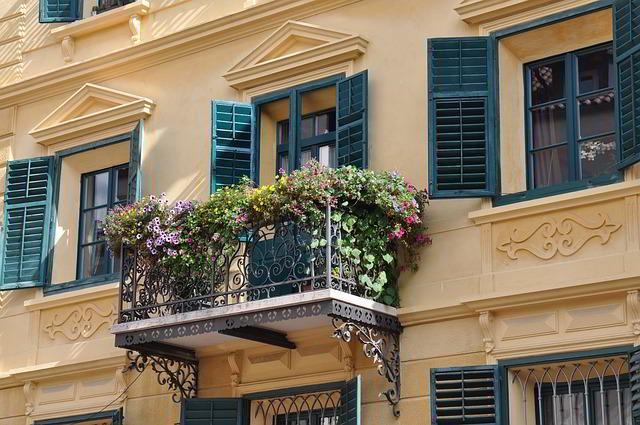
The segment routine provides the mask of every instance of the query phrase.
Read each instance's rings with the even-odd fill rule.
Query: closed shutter
[[[181,416],[181,425],[245,425],[245,400],[238,398],[190,398],[183,401]]]
[[[239,183],[244,176],[255,181],[255,168],[254,164],[256,148],[253,139],[254,118],[252,104],[223,101],[213,101],[212,106],[212,126],[211,193],[222,187]]]
[[[631,392],[631,406],[633,422],[634,425],[640,425],[640,347],[634,347],[629,356],[629,377]]]
[[[617,105],[619,168],[623,168],[640,161],[640,0],[615,0],[613,14],[615,59],[617,70]]]
[[[495,170],[497,161],[493,139],[493,117],[494,102],[492,98],[494,67],[491,41],[489,37],[467,37],[430,39],[428,43],[429,95],[429,188],[432,198],[475,197],[495,196]]]
[[[40,14],[39,12],[40,23],[71,22],[80,19],[79,0],[40,0]]]
[[[497,366],[474,366],[470,367],[431,369],[431,421],[432,425],[457,424],[488,424],[497,425],[501,424],[498,402],[500,394],[499,375]]]
[[[343,79],[337,83],[336,115],[337,123],[336,131],[337,163],[338,167],[352,165],[359,168],[368,168],[368,131],[367,127],[368,91],[368,74],[366,70],[350,77]]]
[[[4,238],[2,278],[0,282],[0,290],[15,289],[40,286],[44,283],[48,246],[49,224],[50,216],[54,157],[42,157],[25,160],[10,161],[7,166],[6,186],[4,197]]]
[[[361,377],[358,376],[353,379],[346,382],[341,391],[340,425],[361,425]]]
[[[128,177],[128,202],[131,203],[141,198],[142,184],[141,161],[142,144],[144,124],[141,120],[131,134],[130,147],[130,153]]]

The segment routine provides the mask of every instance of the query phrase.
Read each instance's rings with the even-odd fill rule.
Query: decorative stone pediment
[[[244,89],[268,82],[277,80],[355,59],[365,53],[368,42],[359,35],[330,29],[298,21],[288,21],[279,28],[227,72],[224,76],[233,88]]]
[[[136,121],[150,116],[155,105],[153,101],[147,98],[116,90],[88,83],[76,92],[46,117],[29,132],[40,144],[47,146],[66,140]]]
[[[508,15],[524,12],[546,4],[553,3],[553,0],[462,0],[459,5],[455,7],[455,11],[457,12],[461,19],[468,23],[473,24],[483,23],[492,20],[501,18]]]

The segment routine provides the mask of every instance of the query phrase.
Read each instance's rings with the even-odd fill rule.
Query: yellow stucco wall
[[[483,199],[432,200],[426,214],[434,245],[424,248],[419,272],[402,276],[401,294],[402,417],[394,420],[389,406],[377,396],[387,385],[356,343],[345,346],[330,338],[331,329],[323,327],[289,335],[299,349],[287,350],[241,341],[201,349],[200,397],[229,397],[260,391],[363,377],[363,424],[430,424],[429,368],[485,364],[508,358],[634,344],[638,334],[637,289],[640,285],[639,173],[632,171],[622,183],[495,208]],[[211,100],[245,100],[279,86],[275,81],[236,91],[223,76],[289,18],[360,36],[369,42],[363,55],[332,65],[349,73],[369,71],[369,144],[371,169],[399,171],[420,188],[427,186],[427,38],[482,34],[584,4],[590,1],[529,1],[514,9],[468,12],[460,0],[334,0],[321,6],[319,1],[154,0],[141,22],[141,43],[133,46],[127,19],[101,31],[77,36],[71,62],[65,65],[60,43],[50,31],[62,25],[37,24],[37,0],[9,0],[0,4],[0,107],[0,167],[8,160],[53,154],[63,146],[78,145],[119,133],[112,127],[44,147],[29,133],[87,82],[150,99],[156,105],[145,120],[142,161],[143,193],[167,192],[169,199],[204,199],[209,195]],[[36,420],[97,411],[115,399],[114,407],[124,406],[127,425],[177,423],[180,409],[152,372],[119,372],[129,363],[107,329],[117,318],[117,283],[44,297],[41,289],[0,292],[0,425],[24,425]],[[533,43],[523,34],[499,42],[501,93],[501,169],[503,193],[517,192],[525,188],[522,64],[533,59],[611,39],[610,11],[583,19],[598,26],[570,23],[539,30]],[[128,161],[127,142],[69,157],[63,165],[61,199],[56,234],[53,283],[63,283],[74,279],[79,174]],[[261,181],[268,184],[275,155],[273,149],[262,149]],[[300,75],[286,76],[293,81],[310,81],[321,72],[302,64]],[[262,131],[273,130],[280,117],[274,110]],[[587,32],[554,42],[577,27]],[[97,103],[88,111],[100,114],[107,106]],[[181,44],[156,54],[154,50],[177,43]],[[137,119],[118,124],[129,129]],[[195,42],[198,37],[210,39],[209,44]],[[68,132],[77,131],[67,117]],[[206,35],[223,28],[225,35]],[[85,0],[85,17],[92,2]],[[121,391],[136,379],[126,394]],[[0,190],[5,190],[1,171]]]

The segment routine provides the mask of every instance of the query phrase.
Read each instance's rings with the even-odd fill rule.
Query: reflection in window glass
[[[536,66],[531,68],[531,105],[533,106],[553,101],[559,100],[565,97],[565,62],[563,60]]]
[[[566,145],[561,147],[543,150],[534,153],[534,157],[533,161],[534,165],[535,187],[546,187],[568,182],[568,150]]]
[[[613,87],[614,70],[613,63],[613,52],[610,46],[604,49],[583,54],[578,56],[578,66],[579,94],[583,94],[602,89]]]

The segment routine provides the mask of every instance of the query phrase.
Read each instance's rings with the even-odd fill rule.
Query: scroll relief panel
[[[40,323],[43,336],[40,341],[40,345],[47,345],[80,341],[88,339],[109,336],[108,328],[117,322],[117,308],[113,300],[97,300],[96,301],[73,305],[42,311]]]
[[[578,209],[572,209],[525,217],[493,224],[492,234],[494,250],[494,270],[497,271],[540,264],[575,260],[590,257],[608,255],[625,250],[624,202],[616,202],[611,204]]]

